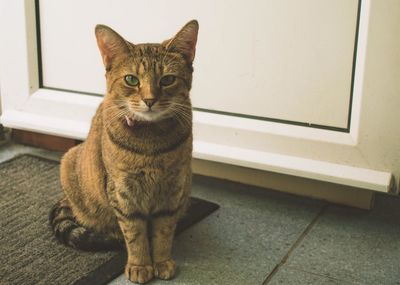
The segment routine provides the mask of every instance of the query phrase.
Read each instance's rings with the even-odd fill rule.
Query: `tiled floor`
[[[173,281],[155,281],[150,284],[268,284],[300,285],[305,284],[364,284],[379,285],[400,284],[400,201],[398,197],[378,195],[375,208],[371,211],[359,210],[257,188],[212,179],[196,177],[193,184],[193,196],[200,197],[218,203],[221,207],[218,211],[179,235],[175,240],[174,254],[179,266],[178,274]],[[0,145],[0,162],[22,153],[30,153],[58,160],[62,154],[13,144]],[[109,284],[132,285],[122,275]]]

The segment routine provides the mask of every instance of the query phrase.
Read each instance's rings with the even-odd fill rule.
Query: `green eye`
[[[126,75],[124,78],[126,83],[130,86],[138,86],[139,84],[139,79],[136,77],[132,75]]]
[[[168,86],[174,83],[176,79],[177,78],[173,75],[165,75],[167,76],[163,76],[160,80],[160,85],[163,86]]]

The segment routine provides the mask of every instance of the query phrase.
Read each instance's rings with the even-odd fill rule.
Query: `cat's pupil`
[[[160,80],[160,84],[163,86],[167,86],[170,85],[175,82],[176,77],[172,75],[165,75],[167,76],[163,76]]]
[[[139,79],[136,77],[132,75],[126,75],[125,77],[125,81],[128,85],[132,86],[136,86],[139,85]]]

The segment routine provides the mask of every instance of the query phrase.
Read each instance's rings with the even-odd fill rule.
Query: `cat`
[[[189,94],[192,84],[193,62],[195,55],[198,30],[198,22],[192,19],[174,37],[159,44],[133,44],[127,41],[115,31],[104,25],[96,25],[95,32],[97,42],[106,71],[107,91],[92,120],[91,127],[86,141],[70,149],[61,159],[60,174],[61,185],[65,196],[51,208],[49,218],[50,224],[57,239],[66,245],[82,250],[98,250],[115,248],[122,245],[127,249],[126,277],[134,283],[145,283],[156,277],[162,279],[171,279],[176,271],[176,264],[170,255],[176,225],[187,209],[190,201],[192,142],[192,109]]]

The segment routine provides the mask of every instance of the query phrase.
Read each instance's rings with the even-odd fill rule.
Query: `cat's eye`
[[[139,79],[133,75],[126,75],[124,78],[126,83],[130,86],[131,86],[135,87],[139,85]]]
[[[163,86],[167,86],[171,85],[175,82],[176,78],[174,75],[166,75],[162,77],[161,77],[160,81],[160,85]]]

